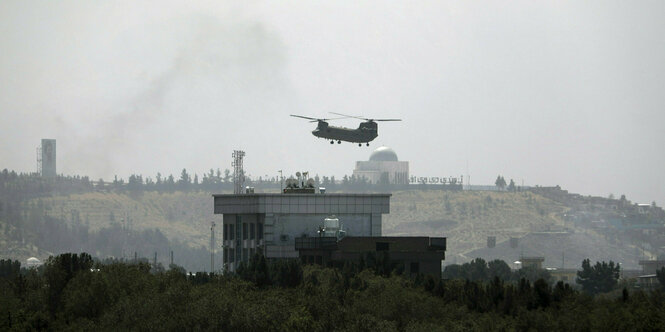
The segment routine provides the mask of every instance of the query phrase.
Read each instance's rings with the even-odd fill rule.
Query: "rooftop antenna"
[[[280,175],[280,193],[283,192],[283,174],[282,170],[278,170],[278,171]]]
[[[241,150],[234,150],[232,154],[233,160],[232,165],[234,168],[234,174],[233,178],[234,182],[234,194],[241,194],[242,192],[244,180],[243,159],[245,152]]]

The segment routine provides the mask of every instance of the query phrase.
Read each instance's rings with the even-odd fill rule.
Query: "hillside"
[[[499,242],[511,236],[521,235],[537,227],[553,224],[560,225],[564,222],[557,216],[567,209],[559,203],[532,193],[415,191],[396,191],[391,198],[391,213],[384,216],[383,235],[412,235],[445,236],[449,238],[449,255],[484,247],[487,235],[496,235]],[[210,192],[176,192],[170,193],[146,192],[141,194],[107,193],[95,192],[34,199],[31,204],[46,206],[47,215],[69,222],[87,224],[92,232],[116,224],[121,224],[129,229],[137,230],[158,228],[168,238],[183,241],[192,246],[208,246],[210,222],[220,218],[212,214],[213,202]]]
[[[507,240],[512,236],[521,236],[530,231],[547,228],[552,225],[563,226],[564,222],[560,217],[568,208],[550,199],[528,192],[511,193],[507,192],[467,192],[425,191],[404,191],[394,193],[391,202],[391,213],[384,217],[383,233],[387,235],[413,235],[444,236],[448,237],[448,256],[461,254],[486,245],[487,236],[496,236],[497,243]]]
[[[531,233],[552,230],[557,230],[572,234],[584,233],[584,236],[575,236],[564,242],[571,252],[579,252],[570,259],[576,259],[589,249],[589,244],[603,257],[602,253],[612,251],[606,234],[589,229],[590,222],[571,221],[571,213],[589,216],[589,211],[594,210],[601,218],[603,211],[616,211],[612,207],[616,202],[609,200],[602,205],[586,202],[596,198],[584,198],[573,195],[553,196],[550,191],[534,192],[483,192],[427,190],[394,191],[391,201],[391,213],[383,216],[383,235],[444,236],[448,238],[447,263],[462,262],[478,256],[501,256],[508,260],[517,259],[516,250],[508,250],[505,254],[493,253],[486,250],[488,236],[495,236],[497,245],[504,243],[512,237],[523,238]],[[178,241],[180,250],[187,247],[203,250],[209,246],[210,226],[211,221],[221,222],[220,216],[213,215],[213,200],[209,191],[190,191],[96,192],[92,192],[36,198],[30,200],[24,208],[27,212],[26,220],[34,219],[30,215],[42,213],[50,218],[48,223],[66,223],[73,230],[82,225],[91,232],[104,232],[111,228],[116,230],[106,248],[125,238],[124,232],[141,232],[158,229],[160,233],[156,235],[147,234],[148,238],[161,237],[169,238],[154,242],[151,248],[163,246],[164,241]],[[46,258],[50,253],[37,246],[38,237],[27,235],[16,237],[17,227],[5,223],[0,234],[0,242],[3,256],[24,259],[30,256]],[[620,246],[618,259],[635,260],[637,248],[625,244]],[[522,241],[519,251],[540,252],[538,241]],[[549,245],[557,251],[554,257],[558,257],[562,254],[556,247],[558,242],[554,241]],[[624,244],[627,240],[616,237],[609,242]],[[114,255],[126,256],[131,249],[123,249]],[[75,242],[71,247],[76,248],[77,238],[62,239]],[[21,240],[9,241],[8,234]],[[166,257],[169,251],[162,251],[159,257]],[[206,258],[202,257],[200,264],[204,264]]]
[[[202,245],[207,246],[209,242],[209,230],[211,221],[221,219],[212,213],[213,207],[212,193],[204,192],[181,192],[177,191],[172,193],[146,192],[139,194],[107,193],[96,192],[63,196],[57,196],[41,199],[45,205],[50,206],[49,215],[73,222],[78,218],[82,223],[87,223],[92,231],[101,229],[113,223],[123,223],[128,229],[137,230],[157,228],[169,238],[175,238],[193,245]]]

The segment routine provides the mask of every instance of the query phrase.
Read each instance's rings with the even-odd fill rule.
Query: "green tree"
[[[497,277],[504,281],[510,280],[512,272],[509,266],[506,262],[502,260],[497,259],[491,261],[487,263],[488,269],[488,274],[490,278]]]
[[[268,264],[265,257],[261,252],[256,252],[250,259],[248,263],[241,262],[238,268],[238,274],[242,279],[253,282],[256,286],[262,287],[267,286],[271,284],[271,277]]]
[[[516,191],[516,187],[515,183],[513,179],[510,179],[510,182],[507,189],[508,189],[508,191],[514,192]]]
[[[61,297],[62,293],[69,281],[79,273],[89,273],[93,263],[92,257],[86,253],[76,254],[66,253],[54,257],[50,257],[46,263],[45,275],[46,279],[48,294],[48,306],[53,316],[61,305]]]
[[[187,173],[186,169],[183,168],[180,178],[177,182],[179,189],[183,190],[187,190],[188,189],[190,184],[191,184],[191,178],[189,174]]]
[[[503,176],[499,175],[496,180],[495,183],[495,184],[499,189],[503,190],[506,186],[506,182]]]
[[[576,282],[582,286],[583,290],[591,294],[595,294],[607,292],[611,290],[616,286],[620,271],[620,264],[615,264],[612,260],[608,263],[604,261],[602,262],[598,262],[593,266],[591,266],[589,259],[585,259],[582,263],[582,270],[577,272]]]

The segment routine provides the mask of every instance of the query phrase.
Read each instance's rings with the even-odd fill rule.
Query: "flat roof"
[[[365,193],[304,194],[300,193],[287,194],[277,193],[256,193],[252,194],[218,194],[212,195],[214,200],[214,214],[278,213],[287,214],[384,214],[389,213],[390,198],[392,194],[386,193],[369,194]]]
[[[316,193],[290,193],[286,194],[282,193],[254,193],[246,194],[213,194],[212,196],[216,198],[219,197],[225,198],[226,197],[265,197],[269,196],[276,197],[289,197],[294,196],[299,197],[306,196],[304,197],[325,196],[335,196],[342,197],[340,196],[353,197],[363,197],[382,196],[389,197],[393,195],[390,193],[326,193],[322,194]]]

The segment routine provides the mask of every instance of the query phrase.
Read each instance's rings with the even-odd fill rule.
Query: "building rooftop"
[[[390,194],[369,194],[365,193],[359,194],[336,193],[332,194],[310,194],[292,193],[288,194],[274,193],[257,193],[253,194],[214,194],[214,214],[235,213],[280,213],[303,214],[352,214],[356,213],[383,214],[389,214]]]

